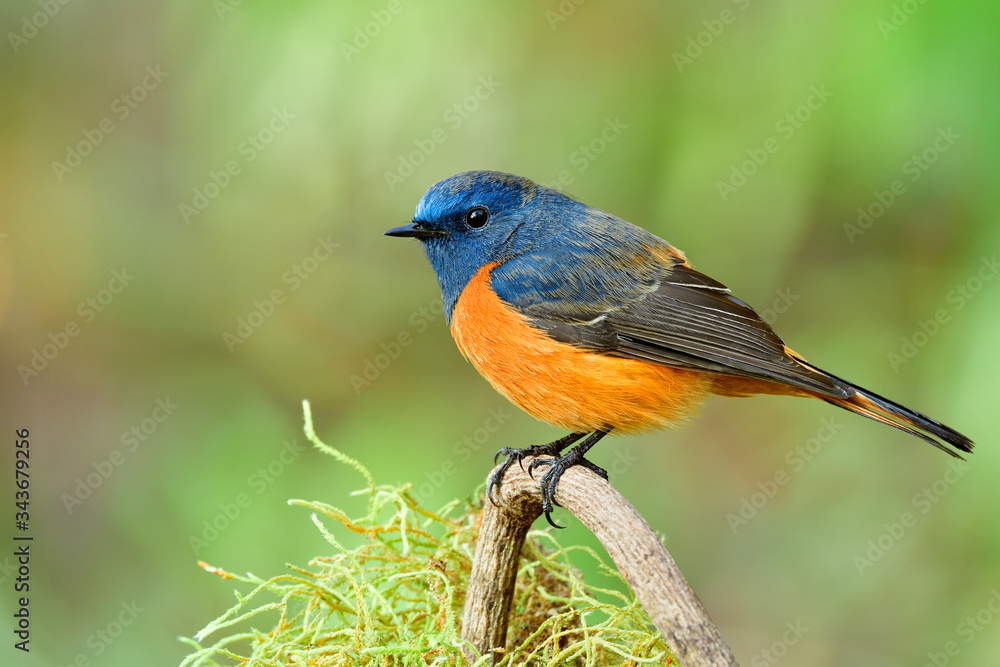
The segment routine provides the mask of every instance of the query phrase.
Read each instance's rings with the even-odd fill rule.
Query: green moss
[[[292,500],[288,503],[310,509],[312,522],[333,548],[333,555],[314,558],[306,568],[288,564],[288,572],[267,579],[236,575],[202,564],[208,571],[244,584],[235,605],[185,642],[194,648],[181,667],[212,665],[290,665],[315,666],[462,665],[461,612],[471,568],[480,510],[471,504],[455,501],[434,513],[418,505],[409,492],[410,484],[399,487],[377,485],[364,465],[321,442],[314,434],[308,405],[304,404],[306,435],[319,450],[356,469],[366,480],[367,513],[353,519],[337,508],[318,501]],[[572,563],[573,558],[596,558],[603,573],[620,581],[620,575],[589,548],[561,546],[550,531],[530,531],[522,555],[508,633],[509,652],[499,665],[597,666],[671,663],[669,650],[633,597],[587,584]],[[348,549],[336,537],[345,530],[362,536],[364,542],[358,548]],[[490,656],[482,656],[475,665],[489,665]]]

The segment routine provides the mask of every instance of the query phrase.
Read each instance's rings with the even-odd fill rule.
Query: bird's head
[[[386,231],[387,236],[412,237],[420,240],[440,283],[446,311],[449,315],[461,291],[472,277],[485,266],[501,262],[529,251],[557,229],[550,221],[564,214],[566,220],[586,209],[584,205],[558,192],[538,185],[526,178],[494,171],[469,171],[452,176],[433,185],[418,203],[412,223]]]

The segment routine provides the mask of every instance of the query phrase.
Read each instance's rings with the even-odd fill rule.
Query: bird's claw
[[[531,448],[523,449],[519,449],[506,447],[497,451],[494,457],[494,464],[502,456],[507,456],[506,460],[500,465],[490,477],[487,486],[487,496],[492,504],[496,506],[497,504],[493,497],[493,493],[495,489],[500,487],[503,478],[507,471],[516,459],[523,471],[523,459]]]
[[[609,475],[605,470],[594,464],[585,458],[582,452],[577,449],[573,449],[565,455],[550,459],[535,459],[529,465],[529,471],[537,465],[549,465],[548,469],[539,481],[542,498],[542,511],[550,525],[556,528],[564,528],[553,521],[551,514],[554,505],[559,505],[554,496],[559,481],[564,472],[576,464],[584,467],[607,480]]]
[[[608,475],[605,471],[583,458],[582,454],[572,452],[564,456],[560,456],[565,448],[582,437],[584,433],[574,433],[558,440],[544,445],[535,445],[521,449],[505,447],[498,450],[494,457],[495,466],[501,456],[508,457],[491,474],[487,484],[486,495],[495,506],[494,491],[501,486],[504,475],[514,462],[533,479],[535,469],[542,466],[549,466],[549,470],[542,476],[540,483],[542,498],[542,510],[549,524],[556,528],[564,528],[551,519],[554,502],[555,487],[561,474],[569,467],[578,463],[585,466],[606,479]],[[529,457],[534,457],[525,471],[523,460]],[[545,455],[550,458],[538,458]]]
[[[543,510],[546,519],[549,524],[553,527],[559,529],[563,529],[566,527],[556,523],[551,517],[551,507],[548,512]]]
[[[547,459],[538,458],[534,458],[529,464],[527,472],[532,479],[534,479],[534,472],[536,468],[545,465],[550,465],[556,460],[555,458]]]
[[[550,469],[543,475],[539,483],[542,497],[542,511],[548,523],[554,528],[561,529],[566,527],[557,523],[552,519],[551,514],[555,506],[560,505],[555,500],[554,496],[558,481],[565,469],[554,461],[546,461],[550,464]]]
[[[505,447],[497,451],[494,456],[494,465],[497,465],[498,460],[501,456],[508,455],[517,450],[510,448]]]
[[[500,465],[490,477],[487,487],[487,496],[493,504],[497,504],[493,498],[493,491],[502,484],[502,480],[508,469],[516,461],[521,469],[525,471],[523,460],[529,457],[536,457],[540,455],[548,455],[554,457],[550,459],[535,459],[531,461],[526,472],[534,479],[532,473],[537,463],[546,464],[551,463],[560,453],[564,447],[559,447],[559,441],[542,445],[534,445],[523,449],[504,447],[497,451],[494,458],[494,464],[502,456],[507,456],[506,460]]]

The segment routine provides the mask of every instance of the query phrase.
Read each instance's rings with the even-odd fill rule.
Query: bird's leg
[[[515,461],[523,469],[523,458],[544,455],[548,455],[554,457],[550,460],[557,460],[563,450],[583,437],[587,433],[572,433],[555,441],[542,445],[535,445],[520,449],[506,447],[501,449],[495,454],[494,464],[501,455],[507,457],[503,464],[492,474],[488,482],[487,491],[487,496],[494,505],[493,494],[494,489],[499,487],[506,472]]]
[[[553,508],[555,490],[559,479],[566,470],[574,465],[582,465],[605,479],[609,479],[607,472],[584,458],[587,451],[610,432],[610,428],[594,432],[581,443],[562,456],[552,459],[536,459],[531,462],[528,471],[530,475],[535,466],[548,465],[550,469],[541,477],[540,484],[543,504],[542,509],[547,521],[554,527],[562,528],[551,519],[551,512]]]

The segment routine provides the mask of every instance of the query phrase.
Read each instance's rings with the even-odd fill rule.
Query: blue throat
[[[446,240],[442,238],[430,238],[423,245],[429,261],[437,276],[441,291],[446,319],[450,327],[453,310],[463,290],[476,273],[482,264],[471,260],[462,262],[448,261],[449,249],[443,247]]]

